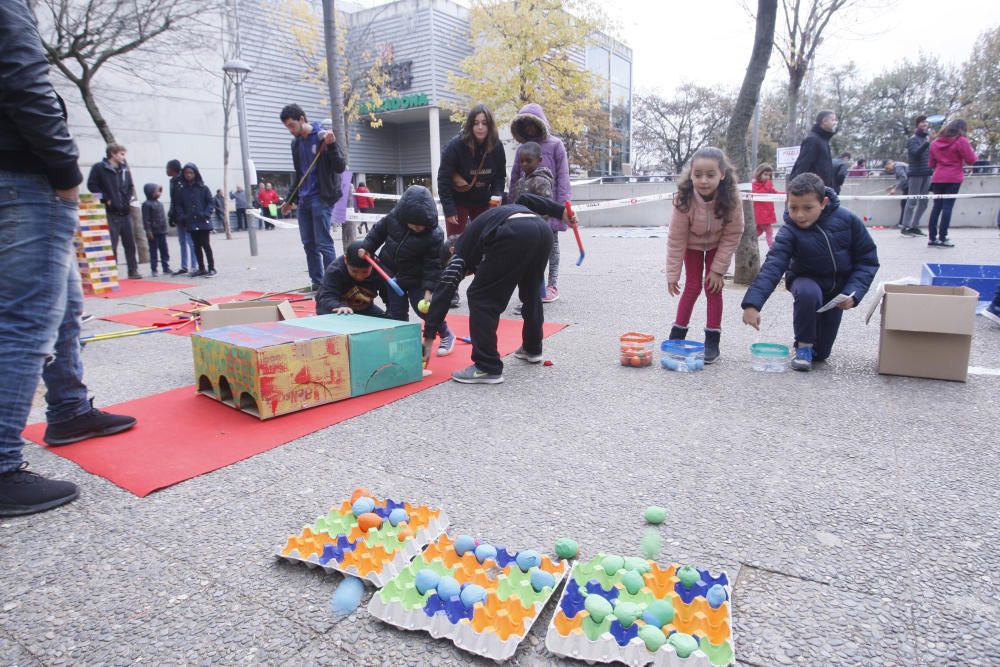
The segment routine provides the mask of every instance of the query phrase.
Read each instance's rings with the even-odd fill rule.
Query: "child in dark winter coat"
[[[169,252],[167,242],[168,225],[165,210],[159,199],[162,195],[162,187],[153,183],[148,183],[143,186],[146,199],[141,208],[143,225],[149,244],[150,263],[152,276],[158,276],[157,265],[159,261],[165,274],[169,275],[171,271],[169,264]]]
[[[385,311],[374,303],[375,296],[380,297],[384,304],[388,302],[386,282],[357,251],[365,249],[362,241],[356,241],[348,247],[348,251],[328,266],[316,297],[316,311],[318,315],[337,314],[355,314],[378,317],[385,317]]]
[[[554,187],[554,177],[550,169],[541,165],[541,146],[534,142],[526,142],[520,146],[517,155],[522,174],[518,181],[512,183],[510,191],[510,201],[516,202],[521,194],[530,194],[552,199]],[[550,254],[549,271],[551,284],[555,286],[558,276],[560,252],[559,247],[558,232],[566,228],[561,221],[551,217],[549,224],[553,231],[553,245]],[[543,303],[550,302],[556,299],[547,299],[549,293],[544,282],[540,286]],[[513,312],[520,317],[523,305],[519,303]],[[553,294],[558,298],[558,290]]]
[[[193,240],[199,269],[189,275],[192,277],[214,277],[216,273],[213,254],[210,244],[210,235],[212,231],[211,213],[213,206],[213,196],[211,191],[204,183],[196,165],[188,162],[182,170],[183,186],[178,193],[179,201],[175,211],[178,219],[178,224],[183,224]]]
[[[363,253],[375,255],[379,248],[378,258],[383,266],[405,293],[402,297],[395,292],[389,289],[386,316],[391,319],[408,321],[411,305],[421,319],[426,317],[419,307],[421,301],[429,301],[440,276],[440,252],[445,237],[439,227],[437,208],[431,193],[427,188],[414,185],[407,189],[390,213],[376,223],[363,241],[363,248],[357,253],[363,257]],[[442,318],[436,331],[440,338],[437,356],[446,356],[452,352],[456,338]]]
[[[783,276],[794,298],[793,313],[796,353],[792,366],[795,370],[810,371],[813,361],[823,361],[829,356],[838,333],[843,311],[854,307],[864,298],[879,267],[876,246],[861,220],[855,214],[840,206],[836,193],[815,174],[805,173],[794,178],[787,187],[788,207],[785,213],[785,225],[781,227],[761,269],[742,301],[744,323],[759,329],[761,309]],[[836,297],[840,303],[822,312],[817,312]]]

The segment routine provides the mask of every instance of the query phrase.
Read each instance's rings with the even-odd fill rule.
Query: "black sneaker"
[[[45,431],[43,439],[49,446],[59,446],[66,445],[94,437],[113,435],[131,428],[136,422],[135,418],[128,416],[111,414],[93,408],[88,412],[69,421],[56,424],[49,424]]]
[[[26,469],[28,465],[25,461],[17,470],[0,474],[0,517],[21,516],[48,510],[70,502],[79,496],[79,488],[71,482],[48,479]]]
[[[461,299],[460,295],[457,291],[451,299],[450,308],[458,308],[461,303]]]
[[[210,269],[202,274],[200,277],[205,278],[211,278],[216,276],[218,272],[214,269]]]
[[[909,231],[911,235],[918,236],[926,236],[926,233],[923,231],[918,227],[914,227],[909,229]]]
[[[129,273],[128,275],[128,279],[133,280],[138,280],[143,279],[143,275],[137,272],[133,273]]]
[[[181,268],[176,271],[175,271],[170,275],[175,276],[183,275],[188,273],[188,270],[185,268]]]
[[[205,271],[201,269],[197,269],[190,273],[189,277],[195,278],[193,277],[199,277],[203,276],[207,274],[207,271]]]
[[[923,235],[916,231],[916,229],[912,228],[905,228],[901,230],[901,236],[912,237]]]
[[[85,313],[81,314],[81,325],[88,323],[96,319],[96,315]]]
[[[943,238],[938,241],[938,245],[942,247],[946,247],[950,248],[955,246],[954,245],[950,240],[946,238]]]

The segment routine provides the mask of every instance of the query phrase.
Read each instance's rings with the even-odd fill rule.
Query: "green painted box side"
[[[295,326],[348,335],[352,397],[362,395],[422,380],[421,324],[356,315],[326,315],[295,319]]]

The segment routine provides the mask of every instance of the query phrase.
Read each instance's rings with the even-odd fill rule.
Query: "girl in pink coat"
[[[957,194],[964,178],[963,164],[972,164],[978,158],[966,137],[967,125],[963,119],[956,119],[945,126],[930,146],[929,165],[934,171],[931,179],[930,192],[934,194]],[[948,230],[956,199],[934,199],[929,224],[929,246],[946,247],[955,247],[948,238]],[[938,224],[940,216],[940,228]]]
[[[668,234],[666,265],[668,291],[673,296],[681,295],[674,324],[670,334],[670,339],[685,339],[694,305],[704,285],[707,304],[707,325],[705,329],[705,364],[713,363],[719,356],[723,302],[722,292],[725,274],[743,233],[744,221],[734,169],[720,148],[704,147],[695,152],[689,165],[678,182]],[[680,287],[681,265],[686,272],[683,294]]]

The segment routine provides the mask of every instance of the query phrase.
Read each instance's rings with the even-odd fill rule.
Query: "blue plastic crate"
[[[1000,265],[950,264],[926,263],[923,267],[921,277],[921,283],[927,285],[961,287],[968,287],[979,292],[979,301],[987,301],[992,300],[1000,281]]]

